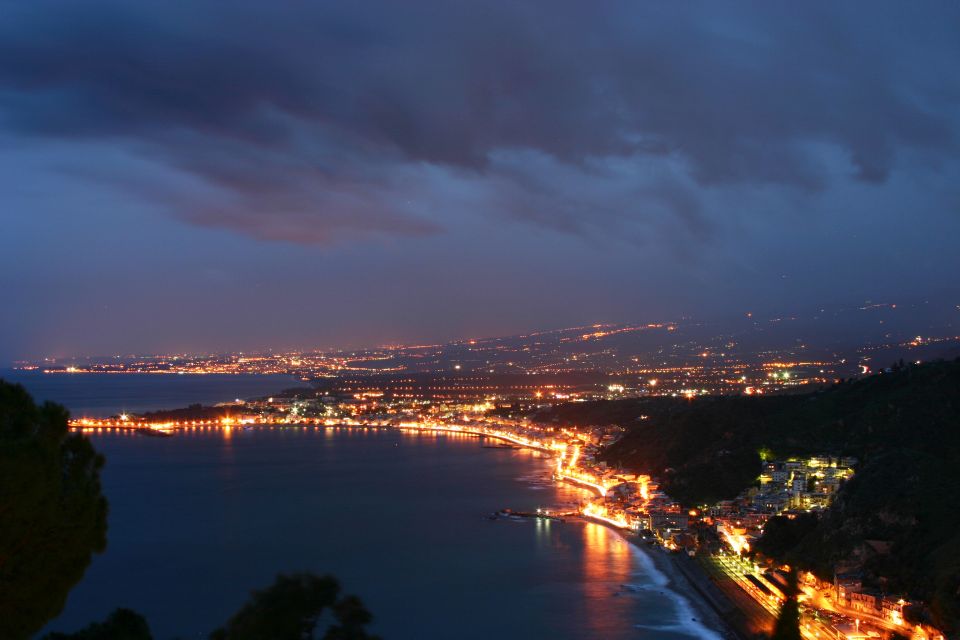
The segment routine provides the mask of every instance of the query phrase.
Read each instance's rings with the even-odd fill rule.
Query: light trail
[[[601,497],[606,497],[608,488],[592,480],[592,476],[582,477],[587,474],[574,474],[570,470],[557,473],[557,478],[563,480],[592,489]]]
[[[446,432],[487,437],[511,443],[523,447],[542,451],[555,454],[556,450],[546,443],[528,438],[506,431],[488,429],[481,427],[469,427],[461,425],[446,425],[431,423],[401,422],[397,428],[401,430]]]
[[[632,530],[633,528],[623,514],[619,514],[611,516],[607,508],[601,505],[594,503],[589,503],[582,509],[581,514],[585,517],[601,521],[619,529],[623,529]]]

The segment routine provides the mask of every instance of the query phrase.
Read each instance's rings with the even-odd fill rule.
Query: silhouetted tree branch
[[[262,591],[254,591],[249,601],[222,627],[214,631],[210,636],[211,640],[311,640],[324,613],[328,609],[332,612],[335,622],[329,626],[323,636],[324,640],[377,640],[375,636],[367,634],[364,628],[373,618],[356,596],[339,597],[340,587],[336,579],[330,576],[316,576],[305,572],[291,575],[279,575],[273,585]]]
[[[770,640],[801,640],[799,605],[797,599],[798,590],[796,569],[792,569],[788,575],[788,584],[785,595],[786,599],[782,606],[772,635]]]
[[[94,553],[102,551],[106,546],[107,502],[101,492],[100,473],[104,460],[82,434],[70,434],[67,426],[68,412],[61,405],[46,403],[38,407],[23,387],[0,381],[0,638],[15,640],[31,637],[62,610],[69,590],[81,579]]]
[[[45,636],[43,640],[153,640],[146,620],[141,615],[128,609],[121,608],[114,611],[104,622],[94,623],[79,631],[71,634],[61,633],[51,633]]]

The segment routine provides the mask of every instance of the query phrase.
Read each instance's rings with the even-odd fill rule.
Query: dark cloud
[[[504,215],[570,233],[595,233],[598,229],[654,227],[669,217],[702,238],[723,214],[707,204],[716,190],[777,188],[818,194],[838,179],[882,185],[899,168],[904,151],[945,159],[957,152],[959,14],[955,7],[840,6],[830,3],[791,5],[699,4],[455,2],[305,3],[281,7],[273,3],[52,2],[0,3],[0,123],[9,133],[114,145],[200,180],[198,189],[164,188],[143,177],[131,183],[182,219],[273,240],[320,244],[369,234],[414,235],[434,234],[464,216]],[[836,155],[848,163],[848,173],[837,175]]]

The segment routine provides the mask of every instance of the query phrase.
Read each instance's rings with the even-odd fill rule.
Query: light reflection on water
[[[37,401],[51,400],[65,405],[74,417],[104,417],[123,412],[137,412],[184,407],[193,403],[212,404],[231,401],[237,398],[263,397],[289,388],[307,386],[304,382],[287,375],[222,375],[218,374],[200,375],[87,374],[45,374],[40,371],[0,369],[0,377],[10,382],[22,383]]]
[[[108,551],[95,561],[54,628],[67,631],[104,616],[116,606],[128,606],[146,614],[158,640],[174,637],[194,638],[222,623],[245,598],[250,589],[268,584],[277,571],[308,570],[338,574],[347,589],[360,595],[377,617],[376,631],[388,640],[435,638],[680,638],[668,630],[675,607],[655,589],[624,590],[622,584],[652,584],[620,535],[600,525],[578,522],[487,520],[486,515],[505,507],[530,511],[575,503],[584,495],[581,489],[549,482],[550,459],[530,450],[483,448],[479,439],[468,435],[326,428],[192,431],[169,438],[94,435],[94,442],[108,457],[103,483],[111,503]]]
[[[619,585],[630,581],[633,568],[633,561],[625,542],[616,533],[601,525],[589,522],[582,525],[584,557],[583,562],[584,571],[585,599],[587,606],[586,622],[592,637],[606,637],[611,631],[610,626],[612,620],[621,623],[630,620],[636,603],[627,597],[611,597],[612,585]]]

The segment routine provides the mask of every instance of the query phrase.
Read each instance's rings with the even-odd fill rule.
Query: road
[[[766,580],[760,570],[750,562],[730,553],[709,554],[702,558],[702,563],[717,583],[744,612],[753,624],[760,626],[766,625],[770,630],[779,614],[780,603],[777,598],[757,587],[747,576],[752,576],[762,582]],[[838,611],[834,603],[815,590],[805,586],[802,592],[808,595],[800,605],[801,634],[808,640],[818,640],[851,637],[850,630],[855,630],[853,635],[862,637],[882,635],[882,630],[904,632],[903,628],[875,616],[853,615],[849,612]]]

